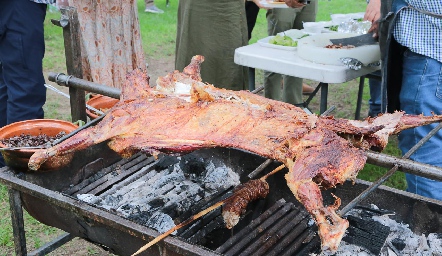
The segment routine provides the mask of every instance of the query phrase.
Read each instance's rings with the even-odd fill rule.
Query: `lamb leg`
[[[362,150],[352,147],[349,142],[328,130],[317,129],[312,131],[300,140],[293,142],[290,148],[296,152],[295,162],[287,158],[286,165],[290,170],[285,176],[288,186],[299,202],[303,204],[308,212],[312,215],[318,227],[323,250],[328,250],[335,251],[338,247],[341,240],[348,226],[348,221],[343,219],[337,215],[336,211],[340,205],[340,199],[336,197],[335,204],[326,207],[323,203],[323,198],[318,184],[324,189],[332,188],[348,179],[354,180],[358,171],[362,169],[366,160]]]

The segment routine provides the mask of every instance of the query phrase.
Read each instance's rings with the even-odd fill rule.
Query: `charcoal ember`
[[[399,238],[396,238],[391,241],[392,244],[397,250],[402,251],[405,247],[406,245],[404,240]]]
[[[63,131],[54,136],[49,136],[45,134],[33,135],[26,134],[22,133],[21,135],[15,136],[5,139],[0,140],[2,144],[6,145],[8,147],[28,147],[45,146],[50,147],[56,140],[61,138],[67,134]]]

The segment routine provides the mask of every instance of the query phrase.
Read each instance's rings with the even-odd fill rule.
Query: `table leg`
[[[328,89],[328,83],[322,83],[322,81],[319,85],[321,88],[320,106],[320,114],[324,113],[327,109],[327,105]]]
[[[355,120],[359,120],[360,118],[360,114],[362,101],[364,85],[365,81],[365,76],[362,76],[360,77],[359,86],[358,94],[357,103],[355,115]]]
[[[251,91],[255,90],[255,68],[248,68],[249,73],[248,71],[249,76],[248,74],[249,82],[249,91]]]

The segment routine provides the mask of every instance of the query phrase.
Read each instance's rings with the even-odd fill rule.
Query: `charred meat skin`
[[[223,207],[222,215],[226,224],[226,227],[229,229],[233,228],[238,222],[240,217],[245,211],[248,204],[253,201],[258,199],[265,198],[269,192],[269,186],[267,182],[262,180],[251,180],[235,188],[233,196],[227,201]]]
[[[96,126],[85,129],[61,143],[51,148],[37,151],[31,158],[28,165],[31,170],[37,170],[47,159],[59,157],[107,140],[109,147],[124,157],[128,157],[140,151],[155,155],[161,152],[182,154],[203,148],[220,147],[230,147],[246,150],[282,162],[289,170],[285,177],[288,185],[295,196],[313,216],[318,225],[323,249],[332,251],[336,249],[349,223],[336,215],[340,202],[338,198],[332,206],[324,206],[320,190],[334,187],[348,179],[354,179],[366,162],[363,150],[374,149],[380,151],[386,146],[389,135],[397,133],[404,129],[441,121],[442,115],[425,116],[407,116],[402,111],[360,121],[322,117],[307,114],[301,109],[292,105],[264,98],[246,91],[232,91],[216,88],[211,85],[202,83],[199,73],[200,65],[204,58],[197,55],[183,72],[175,71],[157,80],[157,87],[151,88],[148,83],[148,76],[140,70],[134,70],[127,78],[120,100]]]

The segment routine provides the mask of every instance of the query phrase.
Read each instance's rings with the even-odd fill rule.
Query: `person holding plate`
[[[278,33],[292,29],[303,29],[303,22],[315,22],[318,9],[318,0],[312,0],[309,4],[305,4],[296,0],[285,0],[286,4],[291,8],[276,8],[268,10],[266,16],[268,23],[268,35],[272,36]],[[265,97],[268,98],[278,100],[296,105],[302,103],[303,85],[303,79],[301,78],[278,74],[276,73],[265,71],[264,74]],[[307,87],[304,91],[308,92]],[[310,88],[310,92],[314,89]]]

